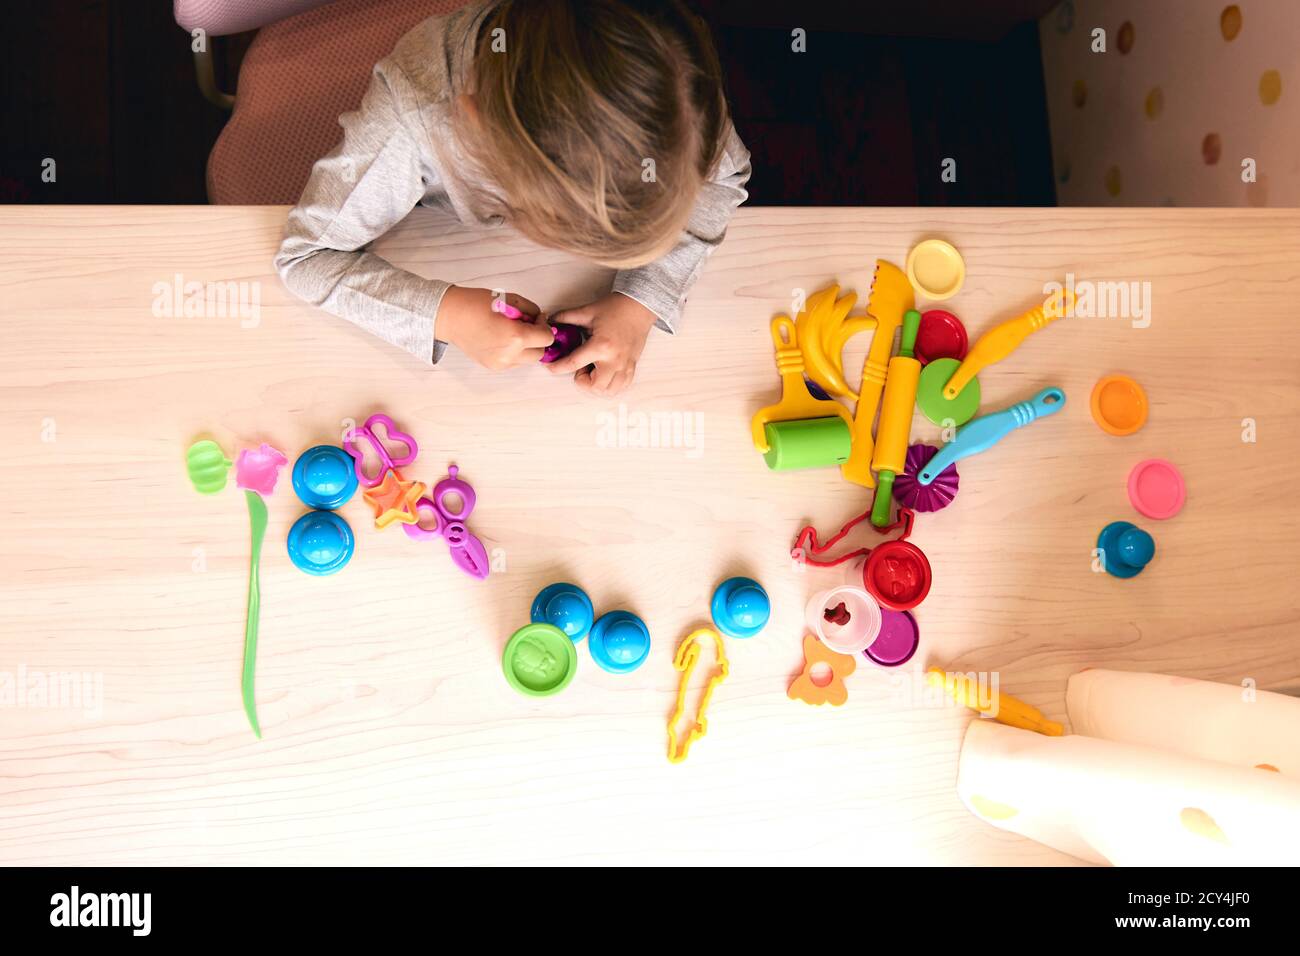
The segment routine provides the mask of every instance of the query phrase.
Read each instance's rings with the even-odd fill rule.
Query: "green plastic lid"
[[[502,660],[504,673],[511,686],[521,693],[532,696],[549,696],[566,688],[576,674],[577,656],[574,642],[554,625],[543,623],[529,623],[514,633],[505,647]]]
[[[917,406],[930,421],[942,427],[950,425],[960,426],[971,420],[978,410],[980,399],[980,388],[978,378],[972,378],[957,396],[950,400],[944,397],[943,390],[962,362],[952,358],[941,358],[930,362],[922,369],[917,386]]]

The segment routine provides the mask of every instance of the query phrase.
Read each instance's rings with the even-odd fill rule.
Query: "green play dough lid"
[[[978,378],[972,378],[954,400],[946,399],[943,394],[944,387],[960,365],[960,361],[953,358],[941,358],[930,362],[922,369],[917,388],[917,406],[930,421],[942,427],[949,425],[961,426],[973,418],[978,409],[980,401],[980,388]]]
[[[576,672],[577,656],[573,641],[554,625],[543,623],[531,623],[521,628],[512,635],[503,652],[503,670],[508,681],[518,692],[532,696],[545,696],[557,693],[568,685]]]

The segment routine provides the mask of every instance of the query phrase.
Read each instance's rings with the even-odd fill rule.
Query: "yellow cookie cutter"
[[[685,759],[691,743],[707,734],[706,710],[714,688],[729,674],[729,667],[722,638],[713,628],[704,627],[696,630],[683,639],[675,654],[673,667],[682,673],[675,710],[667,725],[668,739],[668,760],[673,763],[679,763]],[[676,728],[685,713],[685,699],[691,674],[700,655],[700,646],[705,636],[713,637],[717,654],[716,669],[705,688],[699,703],[695,719],[685,738],[679,741]]]

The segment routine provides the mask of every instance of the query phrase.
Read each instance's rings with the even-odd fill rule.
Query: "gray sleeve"
[[[612,289],[641,303],[658,317],[657,325],[669,333],[674,331],[688,292],[698,277],[709,254],[721,243],[735,210],[749,195],[744,187],[750,176],[750,154],[732,127],[721,159],[712,179],[702,189],[680,243],[661,258],[644,266],[617,272]]]
[[[344,134],[342,144],[315,164],[298,206],[290,214],[275,265],[286,287],[296,296],[348,320],[426,362],[437,362],[446,346],[435,340],[434,322],[441,299],[450,284],[411,273],[366,250],[367,246],[404,218],[425,195],[433,178],[413,134],[405,125],[391,82],[402,82],[401,74],[390,77],[383,62],[378,64],[359,110],[339,117]]]

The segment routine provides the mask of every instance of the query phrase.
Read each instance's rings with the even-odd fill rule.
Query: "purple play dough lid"
[[[907,611],[896,611],[882,607],[882,625],[879,635],[869,648],[862,652],[867,658],[880,665],[888,667],[900,665],[907,662],[914,654],[919,644],[919,628],[913,615]]]

